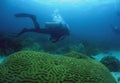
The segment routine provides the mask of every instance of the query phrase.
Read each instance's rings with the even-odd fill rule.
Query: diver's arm
[[[16,17],[27,17],[31,18],[31,19],[33,22],[35,29],[40,29],[39,23],[38,23],[35,15],[23,13],[18,13],[20,14],[15,14]]]

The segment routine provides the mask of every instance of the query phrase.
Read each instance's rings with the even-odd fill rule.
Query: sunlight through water
[[[70,5],[74,4],[75,6],[75,4],[86,3],[98,3],[107,4],[111,2],[115,1],[117,0],[32,0],[38,3],[51,4],[51,5],[56,4],[70,4]]]
[[[113,5],[119,2],[119,0],[28,0],[30,1],[24,0],[18,0],[20,1],[16,0],[10,0],[10,2],[12,2],[16,4],[17,2],[19,4],[20,3],[28,5],[32,5],[30,4],[34,5],[35,5],[35,4],[40,6],[40,4],[45,5],[49,6],[47,5],[54,7],[64,7],[62,6],[66,7],[68,6],[69,7],[78,7],[85,6],[83,7],[88,6],[102,6],[109,5]]]

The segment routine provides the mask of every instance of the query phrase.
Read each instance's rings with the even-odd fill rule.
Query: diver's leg
[[[25,28],[15,36],[18,37],[20,36],[29,30],[26,28]]]
[[[18,37],[27,32],[36,32],[38,30],[34,29],[29,29],[25,28],[19,33],[18,33],[16,37]]]
[[[31,18],[34,24],[35,28],[36,29],[40,29],[39,23],[37,22],[36,17],[35,15],[23,13],[19,13],[21,14],[15,14],[16,17],[27,17]]]

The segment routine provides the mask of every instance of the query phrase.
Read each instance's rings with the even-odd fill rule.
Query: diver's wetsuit
[[[120,27],[114,26],[112,24],[112,29],[116,34],[120,34]]]
[[[46,28],[40,28],[40,27],[36,19],[36,16],[29,14],[21,13],[19,14],[15,14],[16,17],[27,17],[31,18],[34,24],[35,28],[31,29],[24,28],[20,33],[19,32],[17,36],[19,36],[23,34],[23,33],[30,32],[34,32],[46,34],[49,34],[50,36],[49,40],[53,42],[53,43],[58,41],[59,40],[63,38],[61,37],[63,37],[70,34],[68,28],[69,27],[65,24],[53,22],[49,22],[49,24],[47,24]]]

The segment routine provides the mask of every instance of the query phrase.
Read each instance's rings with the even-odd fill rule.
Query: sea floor
[[[120,51],[111,51],[106,54],[107,53],[100,53],[92,57],[96,59],[95,60],[99,61],[105,56],[111,55],[116,57],[116,58],[120,60]],[[120,83],[120,81],[118,81],[118,78],[120,78],[120,72],[111,72],[111,73],[115,79],[116,79],[117,83]],[[0,57],[0,63],[6,58],[2,56],[1,56]]]

